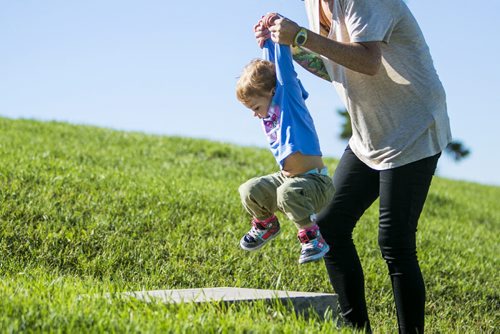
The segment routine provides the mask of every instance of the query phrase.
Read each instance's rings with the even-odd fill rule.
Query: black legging
[[[378,243],[389,270],[397,311],[399,329],[400,333],[422,333],[424,328],[425,288],[416,253],[416,233],[418,220],[423,207],[440,154],[430,157],[396,168],[380,171],[371,169],[357,158],[349,147],[347,147],[334,174],[335,195],[331,202],[317,217],[321,232],[331,249],[324,259],[331,283],[339,298],[339,303],[344,321],[357,328],[364,328],[370,331],[370,326],[365,299],[363,270],[351,236],[357,222],[367,208],[380,196],[379,227]]]

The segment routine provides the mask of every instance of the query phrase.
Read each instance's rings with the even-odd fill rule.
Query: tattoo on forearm
[[[301,66],[308,71],[317,76],[328,81],[331,81],[330,77],[324,65],[323,61],[319,55],[310,51],[305,50],[300,47],[293,47],[292,51],[294,60]]]

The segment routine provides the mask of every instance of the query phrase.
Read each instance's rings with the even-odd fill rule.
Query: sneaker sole
[[[266,241],[255,247],[250,248],[245,246],[242,242],[243,240],[244,239],[240,240],[240,247],[244,250],[249,251],[253,251],[258,250],[261,248],[270,241],[274,239],[276,237],[281,233],[281,228],[278,232],[269,237]]]
[[[326,254],[330,249],[330,248],[327,244],[327,247],[320,253],[314,255],[307,258],[299,258],[299,264],[303,264],[316,261],[319,260],[325,256]]]

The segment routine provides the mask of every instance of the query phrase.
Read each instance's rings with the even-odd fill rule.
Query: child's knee
[[[240,195],[241,199],[245,202],[252,198],[258,198],[262,196],[260,195],[263,191],[263,188],[262,179],[260,178],[252,178],[239,186],[238,190]]]
[[[254,182],[253,184],[252,180],[249,180],[239,186],[238,190],[241,198],[243,200],[249,197],[254,187]]]
[[[239,186],[238,191],[240,194],[241,198],[246,197],[247,197],[257,188],[259,183],[257,179],[254,178],[247,181]]]

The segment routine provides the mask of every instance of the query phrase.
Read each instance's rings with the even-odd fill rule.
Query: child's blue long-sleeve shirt
[[[305,155],[312,155],[321,156],[320,143],[315,128],[313,120],[305,104],[305,100],[308,95],[297,76],[293,66],[293,61],[290,46],[274,43],[269,39],[265,41],[263,52],[263,58],[274,63],[276,68],[276,85],[275,94],[272,100],[267,117],[262,120],[263,129],[268,139],[270,149],[281,168],[283,168],[285,158],[294,153],[299,152]]]

